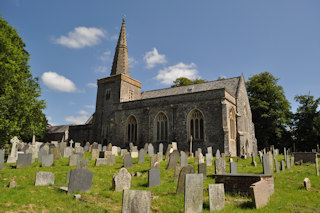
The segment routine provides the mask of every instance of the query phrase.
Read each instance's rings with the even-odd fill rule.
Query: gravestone
[[[81,143],[77,142],[75,142],[75,146],[74,147],[75,149],[81,146]]]
[[[163,155],[163,144],[161,142],[159,145],[159,152],[161,155],[162,157]]]
[[[77,163],[77,167],[75,168],[80,169],[88,169],[88,159],[78,159]]]
[[[108,143],[107,148],[106,152],[107,151],[112,151],[112,147],[113,147],[111,143]]]
[[[0,169],[3,169],[4,167],[4,152],[1,148],[0,150]]]
[[[42,158],[42,167],[51,167],[53,165],[54,161],[53,155],[51,154],[46,154],[48,155],[43,155]]]
[[[72,194],[75,191],[86,192],[90,192],[91,190],[92,181],[93,177],[93,172],[90,171],[85,169],[75,169],[70,171],[69,176],[68,194]]]
[[[10,141],[10,142],[12,145],[11,152],[9,156],[8,155],[7,163],[16,163],[18,155],[17,157],[17,146],[19,143],[20,145],[19,140],[17,136],[14,136]]]
[[[139,157],[138,161],[139,165],[140,163],[144,163],[145,159],[145,150],[144,149],[140,149],[139,152]]]
[[[148,145],[150,144],[146,143],[145,142],[144,149],[146,151],[148,151]]]
[[[74,141],[71,139],[69,142],[69,147],[71,147],[72,149]]]
[[[174,177],[174,181],[178,181],[180,172],[181,172],[182,167],[178,165],[175,166]]]
[[[36,175],[35,182],[35,186],[41,186],[52,185],[54,184],[54,180],[55,178],[53,173],[49,172],[37,172]]]
[[[270,161],[269,156],[268,154],[264,154],[263,157],[263,174],[272,174],[272,172],[270,166]]]
[[[290,158],[287,154],[287,156],[286,160],[287,168],[290,168],[291,167],[290,162]]]
[[[285,171],[285,161],[283,159],[281,162],[281,170],[284,171]]]
[[[98,144],[98,150],[101,151],[102,151],[102,145],[100,144]]]
[[[111,156],[112,155],[112,151],[104,151],[104,157]],[[99,156],[100,158],[102,158]],[[100,152],[100,153],[102,153]],[[101,155],[99,154],[99,155]]]
[[[84,151],[88,152],[89,151],[90,143],[88,142],[86,142],[86,145],[84,147]]]
[[[286,161],[287,157],[287,152],[285,146],[284,148],[284,158]]]
[[[176,193],[179,194],[183,194],[185,189],[185,182],[186,174],[191,174],[195,173],[195,170],[193,166],[189,165],[188,165],[184,167],[183,167],[180,172],[178,182],[177,189]]]
[[[96,162],[95,166],[105,165],[112,166],[115,164],[115,156],[113,155],[109,155],[111,156],[107,156],[106,158],[98,158],[97,157]]]
[[[221,156],[219,149],[217,149],[215,157],[216,157],[216,159],[220,158]]]
[[[183,167],[187,165],[188,165],[188,158],[185,152],[184,151],[180,151],[181,158],[180,159],[180,166]]]
[[[83,156],[84,152],[83,147],[79,146],[75,148],[75,153],[78,154],[82,154]]]
[[[22,149],[23,150],[20,150],[26,154],[28,154],[27,151],[28,151],[30,147],[27,143]]]
[[[18,154],[18,158],[16,168],[21,168],[29,166],[33,165],[32,164],[32,154],[30,153],[28,154]]]
[[[97,142],[93,142],[93,144],[91,146],[91,150],[94,149],[98,149],[99,147]],[[111,150],[110,149],[110,151],[111,151]]]
[[[309,179],[307,178],[305,178],[304,181],[304,186],[307,191],[310,190],[311,186],[311,183]]]
[[[220,157],[221,158],[216,158],[215,163],[215,174],[224,174],[226,171],[226,166],[225,159]]]
[[[80,155],[76,154],[72,154],[69,158],[69,166],[76,166],[77,165],[77,161],[80,159]]]
[[[186,177],[185,185],[184,200],[184,212],[187,213],[193,213],[202,212],[203,204],[203,178],[202,174],[187,174]]]
[[[129,144],[129,151],[131,152],[134,145],[131,141]]]
[[[290,163],[291,167],[292,166],[296,165],[294,163],[294,156],[291,156]]]
[[[168,165],[167,163],[167,168],[165,169],[174,169],[176,165],[177,163],[178,165],[179,158],[179,154],[178,150],[174,150],[170,155]]]
[[[257,164],[258,163],[256,163],[254,154],[252,152],[252,160],[251,165],[255,166],[256,168]]]
[[[317,156],[315,160],[316,164],[315,166],[316,170],[316,176],[319,176],[319,166],[318,159]],[[0,169],[1,167],[1,166],[0,164]],[[0,155],[1,157],[1,152]],[[0,160],[1,161],[1,158]],[[1,164],[1,162],[0,163]]]
[[[130,189],[131,185],[131,176],[129,172],[128,172],[126,168],[121,168],[118,173],[117,173],[113,176],[113,180],[112,185],[113,190],[118,191],[127,190],[125,189]]]
[[[178,142],[172,142],[172,149],[174,150],[178,150],[177,143]]]
[[[277,174],[278,173],[280,172],[278,160],[277,158],[274,158],[274,162]]]
[[[160,160],[158,155],[156,154],[155,154],[151,157],[150,162],[150,169],[160,169]]]
[[[102,149],[102,151],[107,151],[107,146],[103,146]]]
[[[203,179],[206,179],[207,177],[207,167],[205,163],[199,163],[198,166],[198,172],[199,174],[203,174]]]
[[[127,154],[128,155],[125,155],[123,162],[124,163],[124,167],[127,168],[132,168],[133,166],[133,161],[131,155]]]
[[[52,154],[53,154],[53,156],[54,160],[58,160],[61,159],[61,154],[59,149],[55,147],[56,148],[51,148],[49,153]]]
[[[210,153],[212,157],[213,154],[212,149],[212,147],[207,147],[207,152],[209,155]]]
[[[202,153],[200,151],[198,162],[199,164],[204,163],[204,157]]]
[[[237,163],[236,162],[232,162],[231,164],[230,162],[230,173],[233,174],[237,174]]]
[[[209,197],[209,203],[210,211],[218,211],[223,209],[225,205],[225,194],[224,185],[223,183],[221,184],[210,184],[208,185]]]
[[[122,157],[129,152],[128,151],[127,149],[126,149],[121,149],[120,154]]]
[[[200,152],[197,150],[195,153],[194,163],[197,164],[199,163],[199,156]]]
[[[154,155],[154,149],[152,144],[150,143],[148,146],[148,156],[151,157]]]
[[[96,160],[99,156],[100,151],[97,149],[92,149],[92,160]]]
[[[112,151],[112,155],[117,156],[118,156],[118,150],[117,146],[112,146],[112,150],[110,151]]]
[[[42,156],[47,155],[50,153],[44,148],[40,148],[39,152],[38,153],[38,162],[42,162]]]
[[[131,155],[132,158],[138,158],[139,156],[138,150],[137,146],[133,146],[132,148]]]
[[[207,153],[206,156],[206,165],[208,166],[212,166],[212,163],[213,157],[211,153]]]
[[[264,180],[262,180],[255,183],[253,183],[250,187],[250,192],[252,199],[254,205],[256,209],[262,208],[262,207],[266,206],[269,201],[269,197],[271,196],[269,184]]]
[[[148,185],[149,187],[158,186],[160,185],[160,170],[158,169],[150,169],[148,173]]]
[[[124,190],[123,195],[122,209],[122,213],[150,213],[151,201],[151,193],[150,191],[136,190]]]
[[[172,145],[170,143],[167,148],[165,156],[165,160],[168,162],[169,161],[169,157],[171,153],[170,150],[172,149]]]

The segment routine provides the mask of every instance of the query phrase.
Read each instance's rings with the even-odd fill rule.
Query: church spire
[[[129,63],[128,52],[126,36],[125,22],[125,18],[123,18],[122,26],[120,32],[119,39],[118,37],[118,42],[116,48],[114,57],[113,62],[111,73],[110,75],[124,74],[128,76],[130,76],[129,67]]]

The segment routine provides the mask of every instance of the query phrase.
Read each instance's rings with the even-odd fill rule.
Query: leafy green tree
[[[310,95],[303,95],[299,96],[295,96],[295,101],[297,101],[300,105],[297,110],[296,114],[294,116],[294,133],[296,145],[296,149],[303,151],[309,151],[316,148],[316,144],[319,143],[320,135],[320,114],[317,110],[320,102],[320,98],[314,100],[314,97]]]
[[[172,88],[175,87],[185,86],[190,85],[202,83],[206,82],[208,81],[199,78],[194,80],[190,80],[190,79],[183,77],[179,77],[181,78],[178,78],[174,81],[172,86],[171,86]]]
[[[252,112],[252,118],[255,125],[255,133],[258,143],[258,148],[261,149],[270,145],[275,145],[278,147],[282,147],[286,145],[291,142],[291,136],[290,129],[292,117],[292,113],[290,111],[290,105],[288,101],[285,96],[284,92],[283,87],[277,84],[279,79],[275,78],[273,75],[268,72],[264,72],[249,78],[247,83],[247,87],[250,104]]]
[[[16,30],[0,17],[0,99],[0,147],[2,147],[15,135],[26,141],[30,141],[34,131],[37,139],[41,139],[43,137],[47,123],[46,117],[42,111],[46,106],[44,101],[38,99],[40,96],[40,88],[38,78],[33,78],[28,62],[30,55],[25,49],[25,45],[23,41],[19,36]]]

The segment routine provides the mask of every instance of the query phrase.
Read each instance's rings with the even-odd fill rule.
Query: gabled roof
[[[234,95],[236,96],[237,91],[239,83],[241,77],[234,77],[236,78],[223,79],[209,82],[191,85],[178,87],[162,89],[157,90],[145,91],[142,94],[141,99],[145,99],[161,97],[168,96],[183,94],[197,92],[206,91],[224,88],[226,89]]]
[[[67,130],[68,130],[70,125],[62,125],[58,126],[51,126],[47,128],[47,133],[63,133]]]

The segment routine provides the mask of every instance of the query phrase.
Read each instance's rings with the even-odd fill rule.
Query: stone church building
[[[126,36],[125,21],[123,21],[114,57],[110,76],[97,80],[97,87],[96,111],[84,125],[70,125],[68,131],[68,138],[83,143],[87,141],[105,144],[109,143],[124,148],[128,148],[131,141],[140,148],[146,143],[152,143],[157,150],[159,143],[163,143],[165,148],[171,141],[176,141],[180,150],[189,151],[191,137],[194,151],[199,147],[206,151],[206,147],[211,146],[214,152],[218,149],[230,156],[234,156],[253,153],[257,154],[257,145],[251,111],[243,75],[239,77],[208,82],[194,85],[141,92],[141,82],[130,77],[127,41]],[[49,127],[46,137],[48,141],[54,133]],[[65,126],[63,127],[61,131],[66,131]]]

